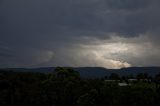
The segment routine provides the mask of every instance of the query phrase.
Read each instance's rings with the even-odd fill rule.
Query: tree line
[[[26,72],[17,72],[0,70],[0,106],[160,106],[160,88],[159,84],[160,80],[160,74],[158,74],[154,77],[150,77],[147,73],[140,73],[135,77],[131,76],[120,76],[117,74],[113,73],[108,77],[100,79],[82,79],[77,71],[75,71],[71,68],[56,67],[52,73],[46,74],[42,73]],[[129,86],[122,87],[118,85],[116,80],[121,81],[126,81],[131,78],[135,78],[139,80],[133,83]],[[150,83],[140,79],[151,79]],[[105,82],[109,79],[116,81],[109,82]]]

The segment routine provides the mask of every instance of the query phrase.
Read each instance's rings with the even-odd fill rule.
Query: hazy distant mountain
[[[158,73],[160,72],[160,67],[132,67],[128,68],[116,69],[108,69],[100,67],[78,67],[73,69],[79,72],[81,77],[86,78],[101,78],[105,76],[109,76],[112,73],[116,73],[120,75],[135,75],[139,73],[145,73],[145,72],[152,76],[153,76]],[[55,67],[44,67],[40,68],[7,68],[2,70],[11,71],[26,72],[34,72],[49,73],[54,71]]]
[[[153,76],[160,72],[160,67],[132,67],[128,68],[116,69],[108,69],[97,67],[84,67],[80,68],[75,68],[75,70],[76,70],[81,73],[79,74],[84,77],[99,77],[97,78],[101,77],[108,76],[112,73],[116,73],[120,75],[137,75],[139,73],[145,73],[145,72],[152,76]]]

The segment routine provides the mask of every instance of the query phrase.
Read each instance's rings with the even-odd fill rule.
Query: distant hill
[[[74,70],[79,72],[81,77],[86,78],[103,78],[104,76],[108,76],[112,73],[116,73],[120,75],[135,75],[139,73],[145,73],[145,72],[152,76],[153,76],[160,72],[160,67],[132,67],[128,68],[116,69],[108,69],[100,67],[77,67],[75,68],[74,69]],[[25,72],[36,72],[45,73],[49,73],[54,71],[55,67],[43,67],[39,68],[10,68],[0,69],[1,70],[6,71],[10,71]]]
[[[88,78],[93,77],[101,78],[100,77],[108,76],[112,73],[116,73],[122,76],[123,75],[137,75],[139,73],[145,73],[145,72],[149,74],[151,76],[153,76],[159,73],[160,71],[160,67],[132,67],[128,68],[116,69],[107,69],[99,67],[84,67],[80,68],[75,68],[76,71],[80,72],[80,75],[83,77],[87,77],[85,78],[90,77]]]

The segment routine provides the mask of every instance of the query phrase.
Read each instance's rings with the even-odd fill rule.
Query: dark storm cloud
[[[6,57],[4,58],[8,57],[12,57],[13,56],[11,52],[7,47],[3,46],[0,45],[0,57],[4,57],[2,58]]]
[[[129,10],[135,10],[143,8],[149,5],[150,1],[149,3],[149,0],[107,0],[106,3],[107,1],[107,6],[109,6],[109,8],[113,9],[124,10],[128,11]]]
[[[39,36],[43,38],[44,34],[46,38],[52,36],[75,36],[79,36],[79,32],[86,36],[85,33],[89,35],[88,33],[92,34],[98,32],[106,32],[104,33],[112,32],[116,32],[126,36],[130,36],[130,34],[134,35],[138,34],[147,30],[147,29],[142,19],[140,19],[144,17],[138,16],[144,13],[138,12],[146,6],[144,5],[148,4],[148,1],[140,0],[124,0],[120,1],[110,0],[107,1],[103,0],[92,0],[94,1],[86,0],[79,1],[67,0],[57,0],[53,1],[49,0],[43,1],[45,0],[15,0],[17,1],[6,0],[2,5],[2,16],[1,20],[3,21],[2,26],[3,24],[3,30],[7,36],[15,35],[21,38],[21,36],[26,37],[26,39],[32,39],[28,36],[34,36],[35,38]],[[131,10],[134,9],[135,11],[126,12],[126,10]],[[100,37],[106,36],[102,34]],[[138,28],[136,27],[141,26]]]
[[[12,49],[14,52],[9,53],[17,58],[13,59],[5,58],[2,59],[5,61],[1,66],[5,66],[5,63],[9,61],[15,61],[16,66],[26,64],[31,64],[28,66],[32,66],[30,60],[35,58],[35,61],[32,62],[33,66],[39,64],[48,64],[52,60],[53,64],[64,64],[68,63],[62,58],[73,60],[70,58],[75,58],[74,55],[66,55],[65,52],[71,53],[68,49],[72,49],[76,48],[76,50],[72,52],[73,54],[77,52],[77,48],[76,44],[92,44],[92,40],[95,41],[94,39],[105,40],[103,39],[109,40],[113,34],[130,39],[141,35],[145,35],[150,37],[152,42],[156,41],[159,46],[157,39],[159,35],[160,24],[159,17],[160,19],[159,11],[160,13],[159,2],[158,0],[0,0],[0,42],[10,49]],[[3,57],[10,55],[6,51],[1,49],[0,55]],[[53,54],[58,56],[53,59]],[[44,58],[37,59],[42,56]],[[76,60],[73,59],[75,64]],[[61,59],[61,61],[57,59]],[[6,66],[9,64],[8,62]],[[44,59],[47,58],[47,60]]]

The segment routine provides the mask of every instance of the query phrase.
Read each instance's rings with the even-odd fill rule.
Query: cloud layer
[[[0,67],[27,67],[50,66],[102,66],[108,68],[116,68],[134,66],[159,66],[160,60],[160,46],[159,42],[160,26],[160,14],[159,16],[160,9],[159,5],[160,1],[156,0],[86,0],[18,0],[1,0],[0,5],[0,60],[1,62]]]

